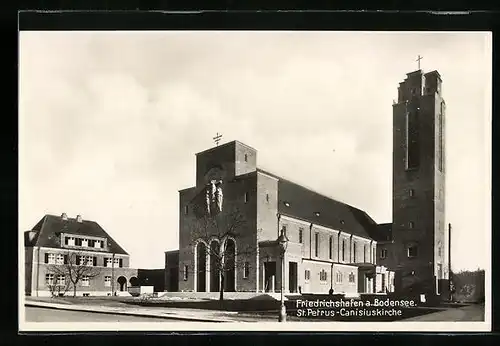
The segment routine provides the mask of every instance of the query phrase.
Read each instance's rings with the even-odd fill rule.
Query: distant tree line
[[[485,298],[485,271],[482,269],[476,269],[478,270],[471,271],[467,270],[458,272],[452,272],[452,290],[453,300],[459,302],[484,302]]]

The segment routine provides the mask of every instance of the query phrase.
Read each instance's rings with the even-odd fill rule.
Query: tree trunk
[[[224,276],[225,275],[221,274],[220,279],[220,291],[219,300],[222,301],[224,300]]]
[[[76,283],[74,283],[73,286],[73,296],[75,299],[76,295]]]

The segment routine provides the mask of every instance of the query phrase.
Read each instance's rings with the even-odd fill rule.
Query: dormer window
[[[320,212],[315,212],[314,215],[318,217],[320,216]]]
[[[244,156],[244,161],[247,162],[248,162],[248,156],[246,153]]]

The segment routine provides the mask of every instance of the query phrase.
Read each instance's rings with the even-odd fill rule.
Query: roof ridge
[[[312,188],[296,182],[273,173],[257,167],[257,171],[260,171],[265,174],[269,174],[281,180],[291,183],[318,195],[328,199],[352,208],[362,211],[362,210],[349,204],[345,202],[328,195],[321,193],[316,190]]]
[[[44,215],[42,223],[38,232],[38,234],[34,246],[38,246],[38,241],[39,243],[40,236],[42,233],[44,229],[44,227],[47,221],[47,218],[48,214]]]

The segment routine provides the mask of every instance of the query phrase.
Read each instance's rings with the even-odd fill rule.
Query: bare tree
[[[94,257],[82,254],[81,252],[69,251],[64,256],[64,262],[50,265],[48,269],[48,273],[53,274],[55,278],[63,276],[68,286],[71,285],[73,289],[73,297],[76,297],[77,284],[85,278],[92,279],[100,275],[100,269],[94,266]]]
[[[190,248],[195,249],[200,242],[206,244],[205,248],[210,262],[210,266],[209,273],[215,272],[219,280],[219,301],[224,300],[224,289],[226,277],[229,272],[250,264],[244,260],[257,253],[257,236],[254,241],[251,234],[245,232],[247,223],[244,216],[237,207],[232,210],[219,212],[214,215],[206,213],[199,209],[196,218],[191,226],[191,238],[192,242]],[[237,245],[237,249],[233,248],[231,244],[232,239]]]
[[[50,292],[52,297],[55,297],[63,295],[69,290],[69,283],[62,274],[55,274],[51,272],[52,277],[48,278],[46,284]]]

